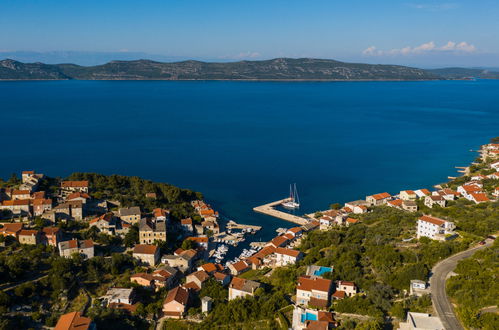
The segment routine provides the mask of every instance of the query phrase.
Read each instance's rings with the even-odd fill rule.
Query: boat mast
[[[294,199],[295,199],[294,201],[298,204],[300,204],[299,199],[298,193],[297,191],[296,182],[294,185]]]

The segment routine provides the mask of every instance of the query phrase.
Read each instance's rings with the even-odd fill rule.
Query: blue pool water
[[[499,81],[475,81],[393,82],[211,82],[109,81],[0,82],[0,136],[2,140],[0,176],[5,178],[24,169],[34,169],[52,176],[65,176],[74,171],[93,171],[108,174],[138,175],[149,179],[167,182],[199,191],[224,215],[243,223],[251,223],[265,226],[255,239],[268,240],[278,227],[291,227],[289,223],[252,212],[254,206],[282,198],[288,194],[289,184],[296,181],[302,204],[301,213],[324,209],[331,203],[351,201],[372,193],[429,187],[456,173],[454,166],[466,165],[477,155],[469,152],[499,133]]]
[[[321,276],[326,273],[328,272],[332,272],[332,268],[328,267],[325,267],[321,266],[318,270],[314,271],[314,275],[317,276]]]
[[[308,312],[306,313],[301,315],[301,322],[303,323],[307,321],[316,321],[318,316],[312,313],[308,313]]]

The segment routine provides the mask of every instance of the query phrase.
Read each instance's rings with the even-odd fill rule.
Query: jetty
[[[261,228],[261,226],[251,225],[239,224],[232,220],[229,220],[226,225],[226,228],[230,230],[234,229],[238,229],[245,230],[249,229],[256,232],[257,230],[258,232]]]
[[[305,225],[310,221],[305,218],[284,212],[275,209],[275,207],[283,203],[291,201],[291,198],[286,198],[281,200],[280,200],[259,206],[253,208],[253,211],[271,216],[277,218],[287,221],[295,223],[301,225]]]

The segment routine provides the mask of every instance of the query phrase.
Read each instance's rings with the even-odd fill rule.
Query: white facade
[[[456,228],[453,222],[451,222],[436,218],[432,218],[424,216],[418,219],[417,226],[417,238],[423,237],[427,237],[431,239],[445,239],[445,235],[450,234],[454,234],[453,230]],[[430,221],[427,219],[430,218]]]

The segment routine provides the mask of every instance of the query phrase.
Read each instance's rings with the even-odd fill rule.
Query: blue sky
[[[262,59],[278,57],[313,57],[376,63],[392,63],[425,66],[457,65],[478,66],[499,66],[499,0],[463,0],[459,1],[417,0],[340,0],[336,1],[292,0],[201,1],[189,0],[137,1],[87,0],[73,1],[69,0],[51,1],[4,0],[0,2],[0,54],[22,51],[48,52],[72,51],[80,57],[98,52],[132,57],[136,55],[217,60]]]

